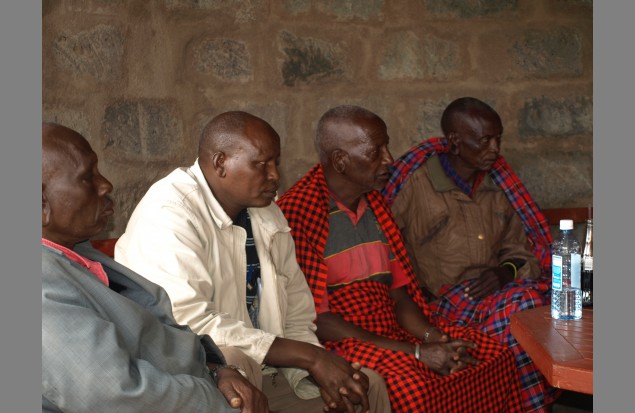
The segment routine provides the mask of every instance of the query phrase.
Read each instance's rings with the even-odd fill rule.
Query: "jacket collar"
[[[205,178],[197,158],[193,165],[189,168],[189,172],[197,182],[202,194],[209,213],[215,223],[221,230],[225,230],[233,225],[233,221],[227,214],[214,196]],[[281,220],[279,216],[272,209],[278,208],[273,201],[270,206],[259,208],[248,208],[249,215],[259,227],[271,233],[280,232],[288,232],[290,229],[286,222]]]
[[[454,182],[446,174],[437,155],[433,155],[426,161],[428,173],[433,187],[437,192],[447,192],[454,189],[459,190]],[[500,191],[501,189],[492,181],[491,177],[488,173],[476,190],[479,191]]]

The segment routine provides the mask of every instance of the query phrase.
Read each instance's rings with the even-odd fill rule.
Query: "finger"
[[[349,413],[356,413],[355,411],[355,407],[351,401],[348,398],[344,397],[343,399],[343,403],[346,409],[346,412]],[[364,411],[366,411],[365,409]]]
[[[466,364],[460,361],[459,362],[455,364],[455,365],[450,371],[451,374],[453,374],[466,368],[467,366]]]
[[[236,396],[237,397],[232,397],[229,401],[230,406],[234,408],[240,408],[243,403],[242,404],[242,400],[240,397]]]
[[[337,407],[337,403],[329,393],[324,388],[320,388],[320,393],[323,400],[325,404],[325,407],[332,409],[338,408]]]
[[[227,401],[231,406],[235,408],[239,408],[243,403],[242,397],[239,394],[232,386],[227,386],[223,385],[218,387],[219,389]]]
[[[479,360],[471,356],[467,355],[461,358],[461,361],[468,364],[476,366],[477,365],[480,363]]]
[[[457,351],[462,347],[476,348],[476,344],[473,342],[457,339],[456,339],[446,344],[454,351]]]

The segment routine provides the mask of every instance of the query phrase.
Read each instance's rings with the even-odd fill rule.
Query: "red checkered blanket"
[[[514,359],[509,349],[479,331],[466,327],[459,327],[431,312],[418,286],[399,231],[385,201],[379,192],[374,191],[367,194],[368,202],[385,234],[393,252],[409,277],[408,292],[430,321],[452,337],[474,341],[478,347],[472,354],[481,361],[479,365],[449,376],[439,376],[409,354],[381,348],[354,338],[324,343],[326,347],[337,352],[351,362],[358,361],[382,375],[386,382],[393,409],[397,412],[517,412],[521,410],[518,375]],[[328,192],[321,165],[317,165],[277,201],[289,222],[296,245],[296,256],[314,296],[316,309],[326,293],[327,269],[323,259],[328,231]],[[398,340],[422,343],[419,339],[412,336],[398,325],[390,292],[384,284],[364,280],[339,289],[329,296],[329,308],[345,319],[371,332]]]

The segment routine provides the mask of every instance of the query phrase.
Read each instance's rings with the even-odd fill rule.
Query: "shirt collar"
[[[87,269],[103,283],[107,286],[109,285],[109,281],[101,263],[87,259],[74,251],[44,238],[42,238],[42,244],[58,251],[62,253],[65,257]]]
[[[446,192],[454,189],[459,190],[453,180],[447,176],[437,155],[429,157],[426,163],[428,172],[433,188],[438,192]],[[502,190],[492,181],[490,174],[486,174],[483,180],[477,189],[477,192],[482,190],[493,191],[498,191]]]

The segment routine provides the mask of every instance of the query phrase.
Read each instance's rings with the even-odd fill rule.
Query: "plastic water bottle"
[[[581,286],[582,294],[582,303],[583,307],[593,307],[593,221],[590,217],[586,222],[587,226],[585,246],[583,251],[582,260]]]
[[[553,243],[552,270],[552,296],[551,315],[553,319],[572,320],[580,319],[582,315],[581,268],[581,263],[580,246],[573,232],[573,220],[560,220],[560,233],[559,238]]]

